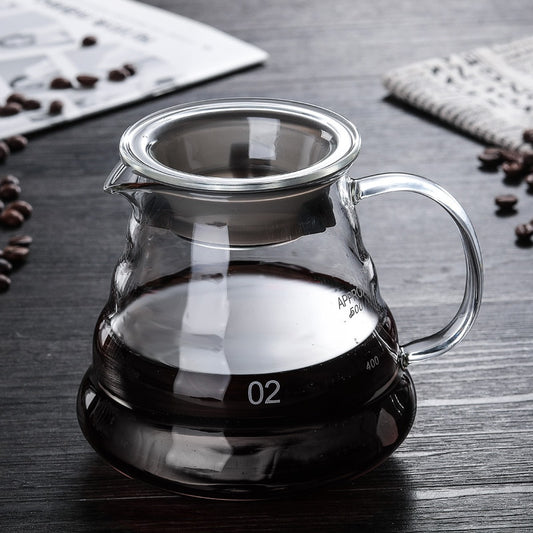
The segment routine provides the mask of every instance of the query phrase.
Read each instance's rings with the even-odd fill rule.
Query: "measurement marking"
[[[264,386],[260,381],[254,381],[250,382],[248,388],[248,402],[253,405],[280,403],[280,399],[275,397],[280,390],[281,386],[277,380],[270,380],[266,382]],[[265,391],[269,393],[265,400]]]

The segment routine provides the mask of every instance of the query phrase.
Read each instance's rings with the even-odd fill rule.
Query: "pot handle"
[[[439,185],[423,177],[405,173],[386,173],[360,178],[351,178],[352,196],[354,203],[366,198],[388,192],[414,192],[430,198],[444,208],[450,215],[459,229],[465,257],[466,267],[466,278],[464,296],[458,311],[452,320],[441,330],[429,336],[415,340],[401,347],[401,356],[404,365],[423,360],[443,354],[461,341],[471,328],[479,311],[481,302],[483,283],[483,267],[480,247],[472,224],[465,211],[456,199]]]

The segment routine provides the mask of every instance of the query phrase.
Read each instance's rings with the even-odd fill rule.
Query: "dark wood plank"
[[[533,531],[533,401],[532,334],[533,286],[531,271],[533,249],[515,247],[512,234],[515,223],[533,218],[533,197],[520,189],[520,213],[512,218],[496,218],[492,198],[507,189],[499,175],[483,174],[477,168],[478,143],[388,100],[379,78],[387,69],[417,60],[530,35],[533,15],[528,0],[499,0],[428,2],[377,0],[372,2],[257,0],[154,0],[147,2],[212,25],[266,49],[271,55],[268,64],[32,137],[28,151],[13,156],[1,170],[21,176],[25,197],[36,210],[23,229],[35,237],[30,261],[13,276],[12,290],[0,296],[0,354],[3,370],[0,380],[0,526],[6,532],[107,531],[319,531],[323,532],[374,531]],[[206,502],[176,496],[123,477],[101,461],[83,439],[76,420],[75,397],[82,376],[89,363],[93,326],[108,294],[111,271],[122,248],[129,209],[125,201],[102,193],[103,180],[116,161],[119,136],[128,125],[151,111],[181,102],[238,95],[278,97],[302,100],[332,108],[355,121],[363,137],[363,150],[351,172],[356,176],[387,170],[404,170],[426,175],[444,185],[467,209],[477,229],[485,259],[486,286],[482,313],[468,338],[447,356],[412,368],[419,399],[419,412],[412,432],[397,453],[374,472],[345,484],[281,501],[248,503]],[[364,241],[376,264],[383,295],[392,308],[405,342],[435,330],[453,315],[462,292],[464,271],[458,235],[446,215],[426,200],[402,195],[370,199],[358,207]],[[12,233],[0,231],[0,245]]]

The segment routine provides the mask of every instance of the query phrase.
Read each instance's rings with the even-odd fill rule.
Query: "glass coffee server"
[[[482,264],[479,246],[470,221],[459,203],[438,185],[424,178],[398,172],[354,179],[346,173],[359,152],[360,138],[353,123],[330,111],[302,103],[263,99],[234,99],[195,103],[163,110],[138,121],[124,133],[120,146],[121,161],[107,179],[105,190],[127,197],[132,209],[125,246],[114,271],[109,298],[96,324],[92,362],[79,389],[78,414],[83,433],[94,448],[118,470],[183,494],[213,498],[248,499],[271,497],[364,473],[384,461],[406,437],[416,413],[415,389],[407,365],[445,352],[459,342],[469,330],[479,310],[482,288]],[[409,191],[425,195],[444,207],[458,226],[465,254],[466,276],[464,296],[456,315],[441,331],[404,345],[399,341],[394,319],[379,292],[375,267],[362,242],[355,206],[363,199],[391,191]]]

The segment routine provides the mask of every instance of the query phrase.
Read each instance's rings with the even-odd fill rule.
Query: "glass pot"
[[[141,120],[125,131],[120,144],[121,161],[108,178],[104,190],[127,197],[132,207],[125,248],[115,268],[109,299],[95,326],[93,361],[80,386],[77,417],[90,444],[118,470],[183,494],[216,498],[264,498],[364,473],[386,459],[406,437],[415,417],[416,397],[407,365],[444,353],[460,341],[469,330],[479,310],[482,288],[482,259],[472,224],[457,201],[438,185],[424,178],[396,172],[355,179],[346,175],[360,148],[360,138],[353,124],[331,111],[296,102],[261,99],[234,99],[195,103],[163,110]],[[425,195],[444,207],[459,228],[465,255],[467,275],[463,300],[455,317],[441,331],[407,344],[400,344],[392,315],[379,293],[375,267],[362,242],[355,206],[363,199],[391,191],[409,191]]]

